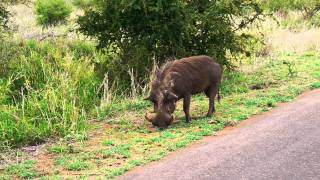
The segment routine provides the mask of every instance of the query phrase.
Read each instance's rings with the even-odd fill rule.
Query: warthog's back
[[[208,88],[211,85],[216,82],[219,83],[221,79],[222,70],[220,65],[216,61],[211,58],[207,56],[194,56],[192,57],[185,58],[178,60],[174,61],[164,72],[166,77],[174,81],[174,89],[178,94],[182,94],[189,93],[193,94],[201,92]]]

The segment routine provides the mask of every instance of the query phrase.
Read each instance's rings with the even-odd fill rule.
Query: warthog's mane
[[[163,79],[168,71],[172,66],[174,62],[174,60],[170,60],[172,61],[169,61],[162,65],[159,69],[156,75],[156,80],[160,81],[163,80]]]

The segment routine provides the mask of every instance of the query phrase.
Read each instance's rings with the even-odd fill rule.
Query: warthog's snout
[[[150,122],[152,122],[155,118],[156,114],[154,113],[150,113],[148,111],[145,115],[145,119]]]
[[[155,126],[162,127],[162,128],[166,127],[170,125],[174,118],[173,115],[165,113],[163,114],[151,113],[147,112],[145,116],[146,120],[150,122]]]

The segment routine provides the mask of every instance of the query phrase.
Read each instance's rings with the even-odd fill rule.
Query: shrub
[[[0,3],[0,38],[2,37],[4,33],[8,32],[9,27],[9,23],[11,14],[7,8],[10,4],[11,5],[19,3],[25,3],[28,1],[26,0],[1,0]]]
[[[260,2],[263,8],[267,10],[272,12],[281,11],[287,11],[295,8],[295,1],[289,0],[260,0]]]
[[[310,25],[316,27],[320,27],[320,12],[317,13],[313,16],[312,17],[310,20]]]
[[[79,8],[85,8],[91,5],[92,5],[93,1],[94,0],[73,0],[72,3],[73,5]]]
[[[65,23],[70,15],[72,11],[72,10],[71,6],[66,3],[65,0],[37,0],[35,3],[35,12],[37,16],[37,20],[38,24],[45,26],[57,25],[58,24]]]
[[[0,5],[0,38],[3,33],[3,30],[8,27],[7,24],[8,24],[9,16],[9,10],[8,12],[6,8],[1,2]]]
[[[145,1],[129,0],[120,1],[116,0],[107,0],[105,1],[94,1],[93,7],[85,10],[84,16],[79,17],[78,22],[80,26],[79,30],[85,34],[99,40],[99,46],[102,47],[114,48],[121,58],[117,62],[113,63],[118,68],[121,73],[117,77],[123,82],[127,82],[130,78],[127,72],[133,68],[136,72],[137,82],[144,82],[151,69],[154,60],[161,63],[172,57],[179,58],[192,55],[204,54],[215,57],[219,62],[229,67],[233,66],[227,57],[227,53],[234,55],[245,52],[245,41],[251,37],[237,32],[246,27],[259,18],[262,12],[258,5],[252,1],[195,1],[173,0],[149,0]]]

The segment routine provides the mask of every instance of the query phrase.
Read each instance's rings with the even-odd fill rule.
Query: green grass
[[[259,114],[277,106],[281,102],[289,102],[295,99],[300,93],[309,89],[320,88],[319,83],[320,64],[319,60],[320,54],[317,52],[308,52],[307,55],[292,54],[281,54],[275,59],[267,58],[261,67],[252,71],[226,73],[221,92],[223,98],[221,102],[216,104],[217,112],[213,118],[204,117],[208,108],[208,99],[203,95],[197,95],[192,98],[191,107],[191,116],[194,117],[190,124],[185,123],[182,108],[182,102],[178,103],[175,115],[180,121],[166,129],[162,130],[158,129],[150,129],[149,123],[144,120],[144,112],[152,109],[151,104],[140,99],[128,100],[120,100],[108,106],[101,110],[101,118],[105,116],[99,123],[103,124],[107,123],[110,127],[103,129],[97,129],[93,131],[100,131],[99,139],[94,135],[93,137],[79,140],[72,143],[60,143],[48,149],[48,153],[53,156],[54,166],[69,172],[79,172],[84,178],[92,172],[95,176],[103,179],[116,177],[137,166],[161,159],[171,152],[186,147],[194,142],[203,138],[214,134],[227,126],[233,126],[255,114]],[[20,174],[14,171],[10,174],[6,171],[6,175],[12,176]],[[289,62],[291,67],[283,63],[283,61]],[[65,174],[59,174],[59,177],[65,177]],[[80,178],[80,176],[74,175],[74,178]]]
[[[111,140],[106,140],[102,142],[103,145],[108,146],[114,146],[115,145],[113,141]]]
[[[7,66],[6,71],[0,71],[0,150],[10,147],[16,147],[26,145],[32,145],[43,142],[46,138],[53,138],[67,136],[71,136],[77,139],[85,139],[82,132],[87,128],[86,124],[88,119],[95,118],[93,111],[94,107],[100,100],[97,90],[99,89],[100,82],[93,65],[92,60],[98,58],[89,53],[82,52],[84,47],[77,47],[76,44],[86,44],[85,42],[77,41],[67,43],[61,40],[55,41],[45,41],[41,42],[31,41],[22,41],[21,44],[10,44],[8,51],[15,55],[6,57],[6,59],[0,59],[0,64],[4,63]],[[8,44],[3,44],[0,41],[0,53]],[[83,54],[79,59],[76,54]],[[99,52],[93,52],[98,56]]]
[[[76,158],[72,158],[71,156],[67,156],[67,157],[60,158],[55,161],[54,164],[58,166],[61,166],[67,170],[73,171],[77,171],[89,169],[91,167],[90,163],[86,162],[85,160]]]
[[[312,84],[311,83],[311,88],[314,89],[320,88],[320,82],[316,82]]]
[[[38,176],[38,174],[34,168],[35,161],[27,160],[29,161],[22,162],[24,163],[8,166],[5,170],[5,171],[8,175],[12,175],[16,176],[20,178],[29,179],[34,178]]]

